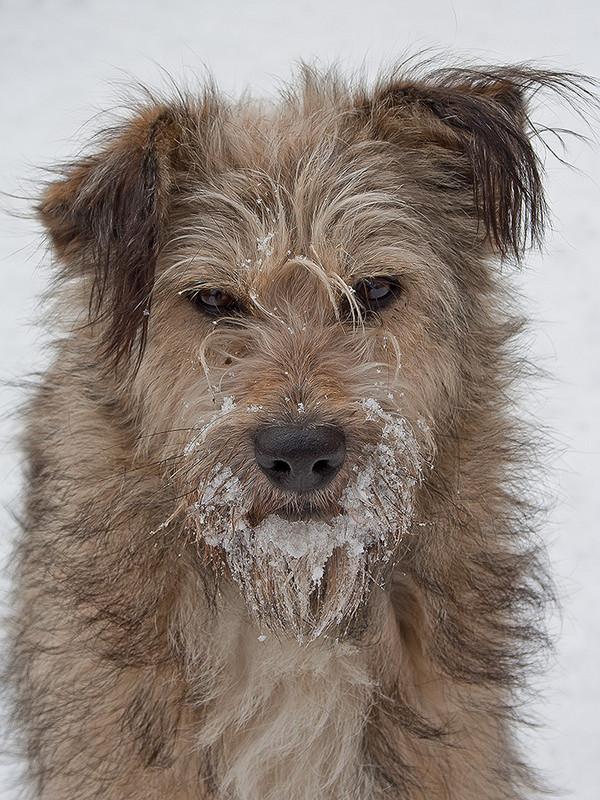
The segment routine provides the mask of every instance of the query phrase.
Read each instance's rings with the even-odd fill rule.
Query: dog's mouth
[[[362,459],[350,457],[331,479],[308,491],[294,491],[292,486],[278,486],[279,476],[257,475],[257,471],[214,463],[205,481],[188,506],[188,519],[196,539],[223,570],[223,564],[242,592],[251,616],[264,626],[311,639],[325,633],[339,635],[340,626],[348,626],[366,599],[370,587],[386,571],[411,523],[415,489],[420,479],[422,458],[418,440],[405,419],[392,417],[373,403],[365,408],[370,420],[380,422],[380,437]],[[307,458],[301,450],[302,465],[288,457],[292,470],[304,470],[303,480],[318,480],[309,474],[323,458],[322,454],[305,468]],[[332,452],[339,444],[330,439],[324,441]],[[271,443],[260,442],[264,452]]]
[[[332,524],[335,518],[345,513],[340,496],[334,497],[330,496],[325,498],[318,496],[311,497],[304,494],[300,495],[288,495],[274,499],[268,496],[266,498],[256,494],[253,501],[245,517],[247,524],[254,529],[260,526],[265,519],[272,517],[280,519],[282,524],[299,522],[307,524],[318,523]]]

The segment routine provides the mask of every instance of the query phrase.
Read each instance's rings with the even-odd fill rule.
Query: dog
[[[542,88],[571,97],[582,91],[577,76],[518,66],[393,72],[371,86],[307,68],[277,103],[227,100],[213,87],[167,99],[148,94],[85,155],[47,186],[37,209],[51,242],[58,273],[54,289],[55,358],[27,408],[25,442],[28,487],[17,564],[10,674],[29,797],[47,800],[385,800],[505,800],[532,796],[539,782],[515,741],[521,693],[533,659],[546,642],[539,618],[551,589],[534,533],[537,515],[525,489],[532,447],[513,409],[512,388],[519,375],[516,339],[523,325],[502,263],[515,261],[542,236],[545,205],[527,102]]]

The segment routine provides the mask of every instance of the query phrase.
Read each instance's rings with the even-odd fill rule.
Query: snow
[[[210,431],[228,414],[236,409],[235,397],[231,396],[227,396],[222,399],[222,403],[220,409],[212,415],[208,423],[201,420],[197,422],[194,431],[196,431],[184,449],[184,455],[189,455],[203,444]]]
[[[8,195],[34,196],[44,175],[37,169],[74,154],[93,128],[84,125],[100,109],[112,108],[119,99],[119,85],[129,83],[132,76],[150,85],[165,85],[161,68],[176,76],[186,73],[190,85],[207,64],[224,90],[238,94],[249,84],[258,95],[272,93],[279,78],[288,76],[294,59],[338,60],[349,69],[364,67],[369,74],[407,53],[431,46],[471,55],[485,62],[531,61],[600,76],[600,5],[594,0],[579,0],[566,6],[562,0],[505,0],[500,4],[475,0],[423,0],[419,4],[389,0],[297,0],[296,4],[267,0],[205,0],[128,0],[5,0],[0,5],[0,84],[2,116],[0,159],[0,186]],[[534,710],[545,726],[528,739],[528,750],[554,783],[579,800],[596,800],[600,795],[600,679],[599,555],[600,481],[600,338],[598,269],[600,201],[597,152],[593,147],[570,138],[567,156],[576,171],[549,157],[547,164],[548,189],[554,224],[543,257],[531,253],[521,286],[533,315],[532,349],[534,361],[554,375],[529,404],[542,425],[551,428],[561,454],[548,478],[549,491],[558,498],[546,532],[564,611],[556,625],[559,641],[554,668],[539,684],[540,697]],[[48,275],[37,266],[44,256],[36,223],[5,214],[0,217],[0,255],[3,276],[0,309],[1,409],[10,413],[24,396],[14,383],[45,365],[43,338],[30,327]],[[18,490],[18,457],[12,442],[19,425],[13,416],[6,416],[1,430],[2,505],[11,505]],[[551,99],[539,112],[550,125],[583,126]],[[20,214],[28,208],[25,201],[2,196],[0,207]],[[7,510],[3,514],[3,551],[7,550],[13,524]],[[5,780],[2,800],[18,796]]]

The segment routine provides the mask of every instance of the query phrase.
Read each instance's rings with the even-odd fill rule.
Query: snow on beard
[[[341,513],[329,521],[309,520],[289,520],[272,513],[253,528],[248,521],[249,502],[242,483],[229,466],[216,463],[188,509],[188,521],[199,543],[215,554],[217,563],[224,558],[233,579],[241,590],[250,614],[259,625],[275,632],[290,632],[300,640],[313,640],[322,634],[339,635],[351,621],[364,600],[371,582],[381,580],[380,570],[393,556],[412,519],[414,491],[421,478],[422,457],[415,433],[406,419],[383,410],[375,399],[366,399],[358,403],[366,420],[377,422],[381,432],[379,441],[361,463],[352,465],[352,476],[340,499]],[[215,422],[236,407],[231,398],[226,398],[222,409],[215,417]],[[203,439],[209,426],[202,430]]]

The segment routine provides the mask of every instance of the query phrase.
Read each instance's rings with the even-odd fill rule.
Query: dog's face
[[[41,210],[60,255],[98,301],[98,313],[90,329],[99,360],[108,359],[107,374],[119,374],[119,398],[127,404],[137,433],[136,462],[158,465],[173,502],[172,526],[181,519],[216,571],[231,574],[253,615],[264,625],[312,636],[344,630],[365,602],[371,582],[384,582],[396,558],[409,548],[419,520],[419,495],[463,425],[471,404],[469,372],[485,370],[477,335],[493,316],[494,286],[487,260],[493,250],[518,249],[524,215],[535,219],[541,207],[534,156],[523,133],[518,74],[474,80],[463,74],[445,86],[395,82],[369,96],[307,83],[303,99],[290,101],[278,110],[227,108],[214,100],[148,107],[120,132],[102,154],[83,163],[49,191]]]
[[[271,176],[244,165],[199,191],[197,211],[187,211],[161,258],[145,354],[136,382],[144,425],[159,413],[145,437],[169,429],[167,479],[185,499],[183,511],[199,542],[224,559],[251,607],[263,621],[317,634],[347,620],[363,600],[370,582],[383,580],[386,564],[408,532],[413,513],[415,489],[432,458],[432,411],[441,406],[452,367],[450,319],[444,332],[427,325],[427,307],[452,306],[453,276],[428,248],[411,253],[406,228],[416,223],[402,210],[396,192],[385,186],[385,171],[365,170],[364,143],[326,158],[289,186],[282,185],[276,166]],[[168,391],[157,377],[168,363],[171,380]],[[215,218],[215,208],[231,205],[231,218]],[[440,270],[439,280],[431,281],[432,270]],[[422,363],[435,365],[424,372]]]

